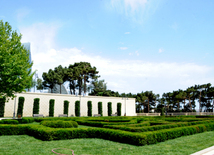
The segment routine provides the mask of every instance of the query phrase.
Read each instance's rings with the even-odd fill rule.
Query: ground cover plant
[[[96,138],[108,140],[117,142],[130,144],[139,146],[146,145],[154,144],[183,136],[193,135],[194,134],[214,130],[214,117],[206,117],[202,118],[190,117],[66,117],[62,118],[50,117],[45,118],[25,118],[18,120],[14,120],[0,121],[0,135],[28,135],[44,141],[59,140],[71,139],[82,138]],[[70,124],[67,122],[74,122],[74,121],[81,125],[91,127],[85,128],[84,127],[78,128],[76,125],[76,129],[72,127],[64,128],[66,126],[61,124]],[[41,123],[39,124],[32,124],[33,121]],[[43,124],[53,124],[51,125],[45,125]]]

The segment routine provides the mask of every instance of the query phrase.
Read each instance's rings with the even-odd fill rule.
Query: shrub
[[[102,102],[98,102],[98,115],[99,113],[102,117],[103,115],[102,106]]]
[[[23,115],[23,109],[25,98],[23,97],[19,97],[18,106],[17,115],[21,115],[22,118]]]
[[[57,121],[44,121],[40,122],[40,124],[48,127],[57,128],[73,128],[73,127],[77,128],[78,126],[77,122],[73,121],[65,121],[59,120]]]
[[[4,117],[5,104],[6,98],[4,97],[0,97],[0,117]]]
[[[18,122],[21,124],[25,124],[34,122],[34,118],[29,118],[23,117],[22,119],[18,119]]]
[[[64,114],[67,114],[68,115],[69,102],[70,101],[65,100],[64,103]]]
[[[55,100],[54,99],[50,99],[49,104],[49,117],[53,117],[54,115],[54,106]]]
[[[0,121],[0,124],[18,124],[19,122],[17,120],[9,119],[4,119]]]
[[[110,102],[108,102],[108,116],[111,116],[112,112],[112,103]]]
[[[33,109],[33,114],[39,114],[39,103],[40,99],[39,98],[35,98],[34,100]]]
[[[117,103],[117,115],[120,116],[121,116],[121,103]]]
[[[88,116],[92,116],[92,101],[88,101],[87,103],[88,109]]]
[[[78,117],[80,117],[80,101],[76,101],[75,104],[75,115]]]

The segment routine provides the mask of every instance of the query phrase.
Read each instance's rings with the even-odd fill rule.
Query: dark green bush
[[[49,104],[49,117],[54,117],[54,106],[55,100],[54,99],[50,99]]]
[[[40,99],[39,98],[35,98],[34,100],[33,109],[33,114],[39,114],[39,103]]]
[[[108,116],[111,116],[112,112],[112,103],[110,102],[108,102]]]
[[[121,116],[121,103],[117,103],[117,115],[120,116]]]
[[[80,101],[76,101],[75,104],[75,115],[78,117],[80,117]]]
[[[24,117],[22,119],[18,119],[19,123],[21,124],[25,124],[34,122],[34,118],[30,118]]]
[[[57,121],[43,121],[39,124],[49,127],[56,128],[74,128],[72,127],[76,128],[78,127],[78,126],[77,122],[73,121],[65,121],[59,120]]]
[[[18,124],[19,122],[17,120],[11,119],[2,119],[0,122],[0,124]]]
[[[102,106],[102,102],[98,102],[98,115],[99,113],[102,117],[103,115]]]
[[[68,115],[69,102],[70,101],[65,100],[64,103],[64,114],[67,114]]]
[[[205,124],[195,125],[186,127],[182,127],[155,131],[142,133],[136,133],[118,130],[109,129],[101,128],[84,128],[76,129],[72,128],[60,129],[48,128],[44,126],[40,125],[11,125],[1,124],[0,127],[0,135],[15,135],[26,134],[42,140],[59,140],[63,139],[86,138],[100,138],[104,139],[118,142],[122,143],[126,143],[140,146],[145,145],[154,144],[158,142],[162,142],[167,140],[172,139],[183,136],[190,135],[206,131],[210,131],[214,130],[214,123],[207,123]]]
[[[21,115],[22,118],[23,115],[23,109],[25,98],[23,97],[19,97],[18,104],[17,116],[20,115]]]
[[[4,97],[0,97],[0,117],[4,117],[4,113],[5,107],[6,98]]]
[[[88,101],[87,103],[88,109],[88,116],[92,116],[92,101]]]

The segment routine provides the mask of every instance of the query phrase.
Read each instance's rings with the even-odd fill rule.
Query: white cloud
[[[23,41],[26,42],[26,41],[31,42],[32,59],[34,60],[33,70],[38,69],[39,76],[40,78],[43,72],[48,72],[48,70],[58,66],[58,65],[67,66],[76,62],[85,61],[90,62],[92,66],[96,66],[98,71],[101,76],[101,79],[105,79],[108,84],[108,88],[115,91],[124,92],[128,93],[129,92],[135,93],[148,90],[152,90],[156,93],[160,93],[162,95],[163,92],[171,91],[179,89],[179,88],[184,89],[192,85],[204,83],[213,82],[214,77],[209,75],[213,71],[213,67],[199,65],[192,63],[174,63],[160,62],[162,63],[126,59],[128,60],[118,60],[108,59],[98,55],[93,55],[84,53],[80,48],[72,47],[73,48],[56,49],[54,38],[57,31],[57,27],[47,24],[35,24],[29,27],[25,27],[20,30],[23,35]],[[140,55],[138,51],[133,52],[128,54]]]
[[[122,15],[124,15],[133,21],[138,23],[141,24],[145,21],[152,15],[155,13],[158,7],[161,2],[160,1],[146,0],[111,0],[111,8],[115,9],[116,12]]]
[[[120,47],[121,50],[125,50],[129,48],[126,47]]]
[[[130,34],[130,32],[125,32],[125,34]]]
[[[157,51],[160,53],[164,52],[165,51],[161,48]]]

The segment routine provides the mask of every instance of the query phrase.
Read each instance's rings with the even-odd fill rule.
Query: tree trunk
[[[145,112],[145,101],[143,102],[144,106],[144,114]]]
[[[186,97],[184,100],[184,105],[183,110],[185,106],[185,103]]]
[[[192,107],[190,99],[190,96],[189,98],[190,110],[192,113]]]
[[[82,85],[82,79],[80,79],[79,82],[79,95],[81,95]]]
[[[150,110],[149,107],[149,98],[148,100],[148,114]]]
[[[61,83],[60,85],[60,95],[61,93]]]
[[[86,76],[84,74],[84,95],[86,92]]]

